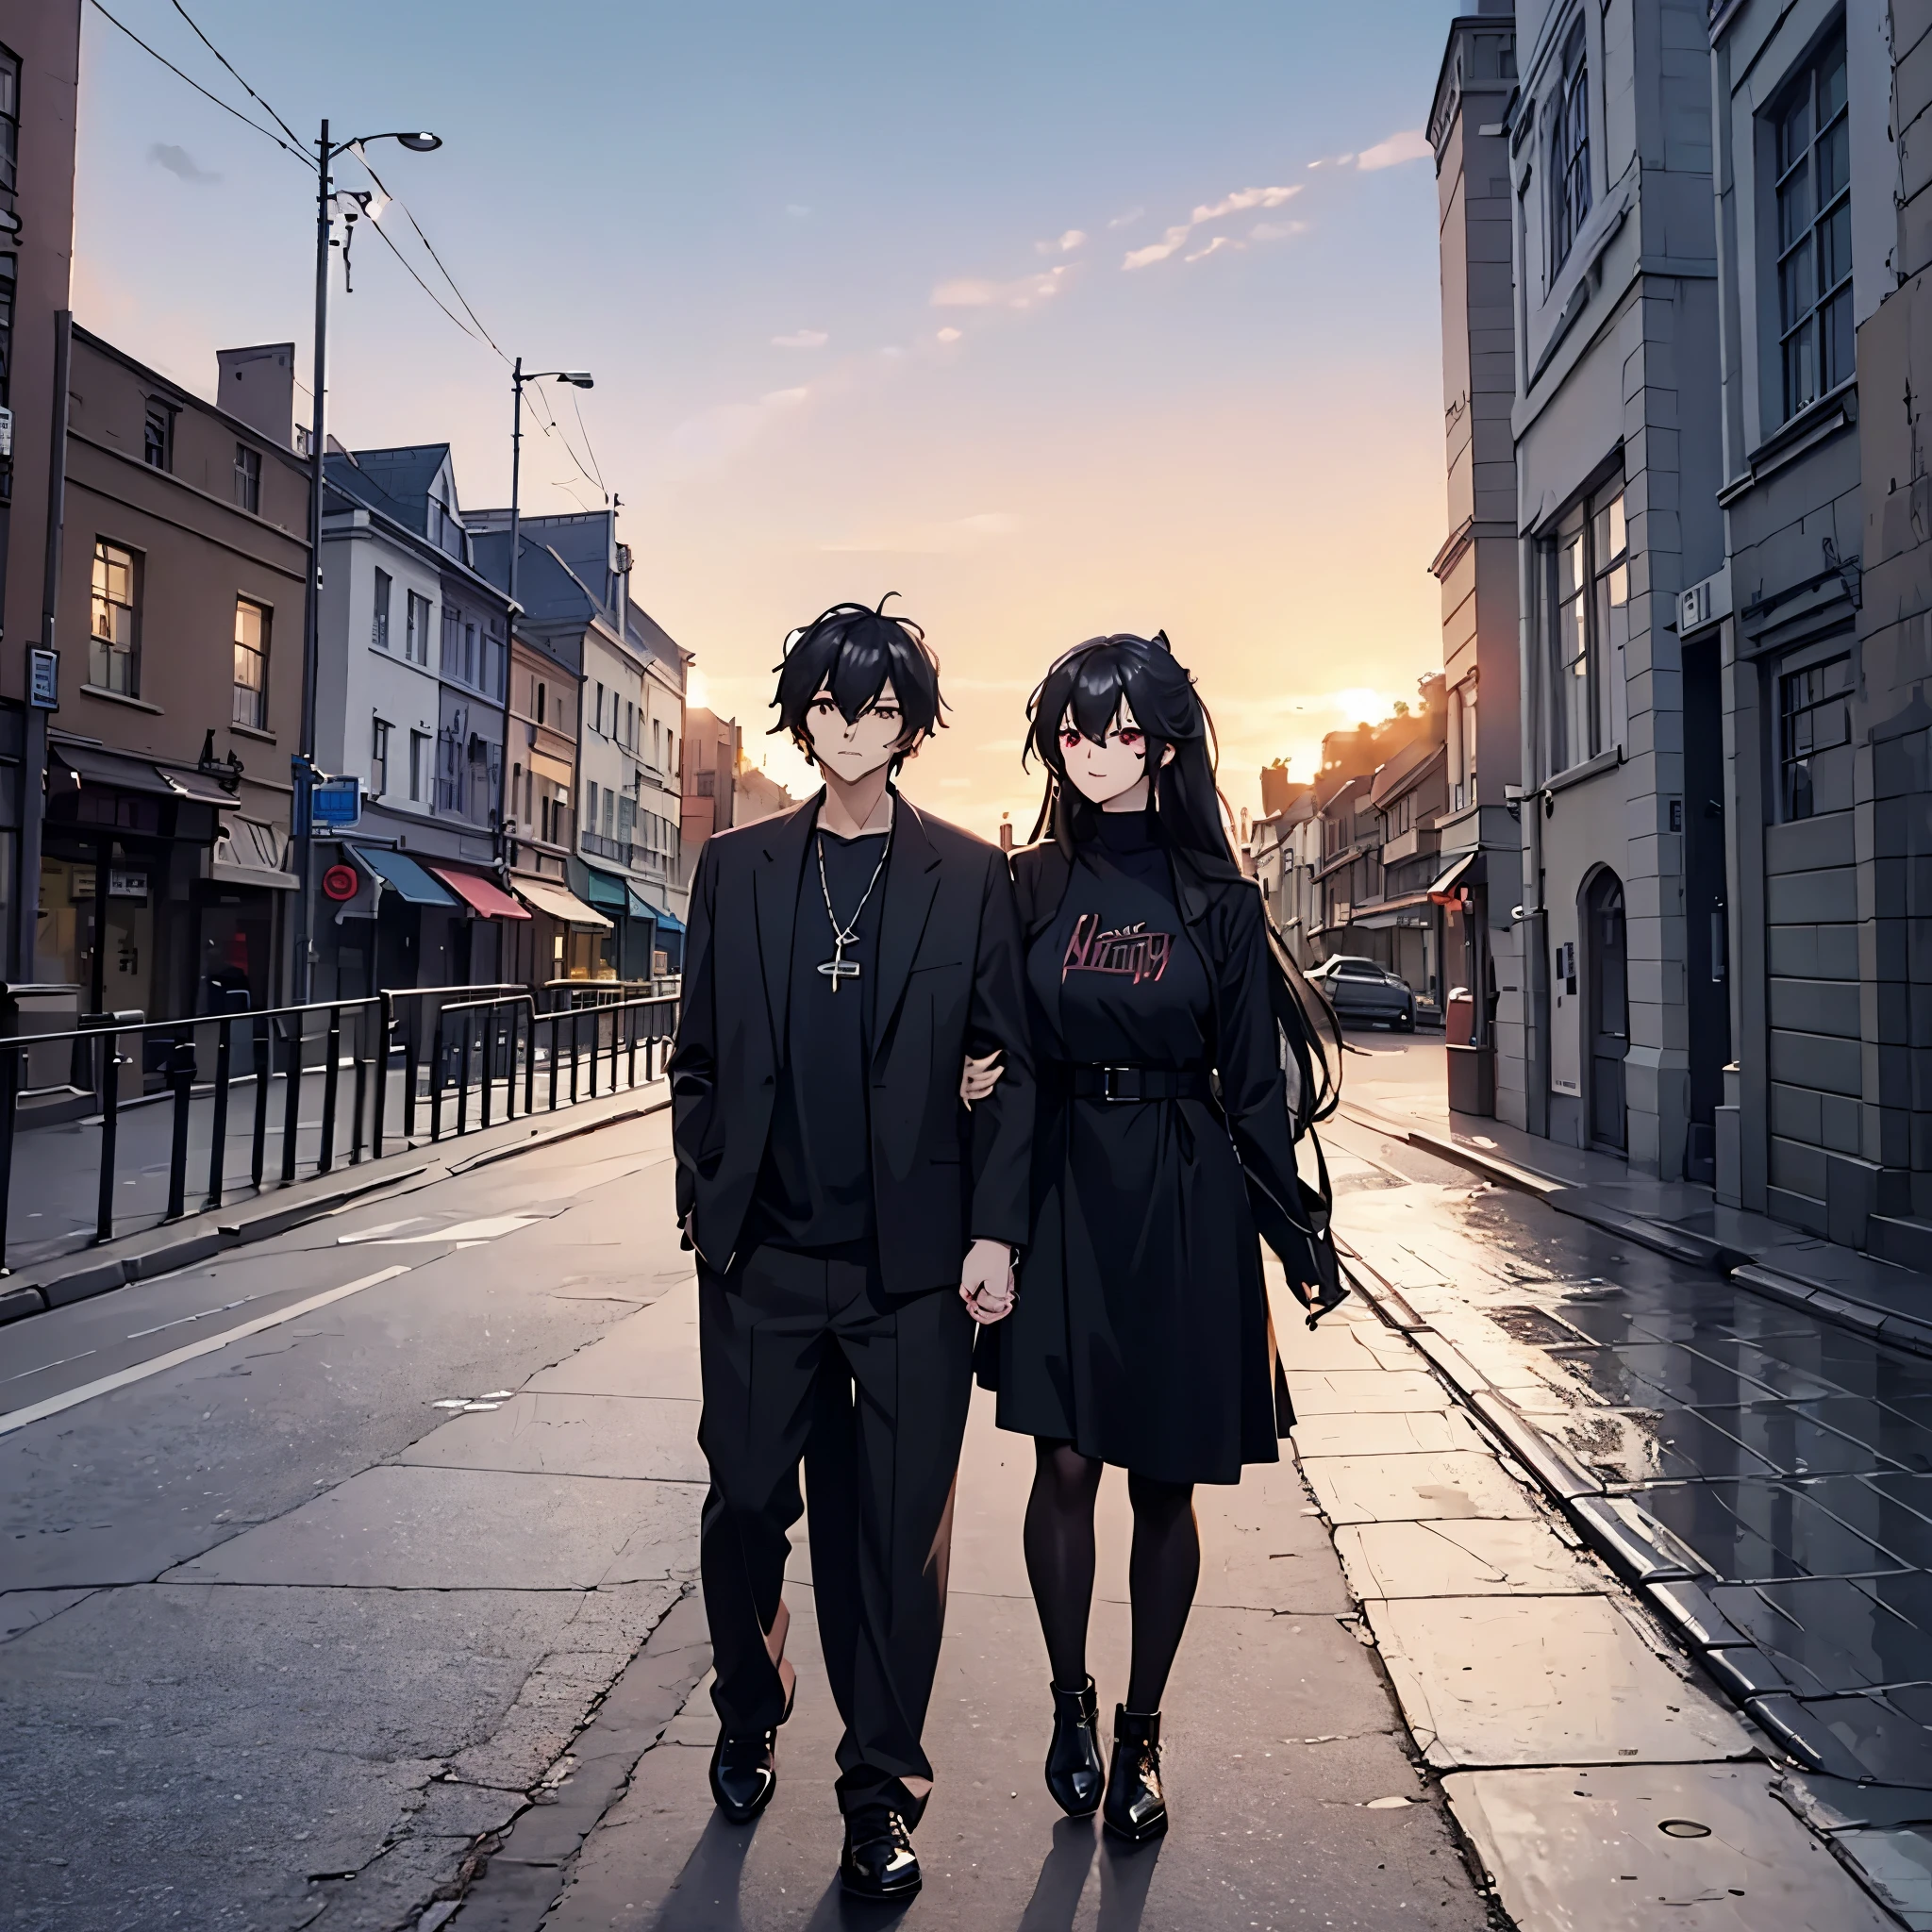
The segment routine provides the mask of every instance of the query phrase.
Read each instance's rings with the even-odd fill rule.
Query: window
[[[1851,737],[1849,712],[1852,675],[1849,654],[1783,675],[1779,677],[1779,766],[1782,817],[1787,822],[1850,808],[1853,801]]]
[[[377,717],[373,721],[370,769],[370,796],[379,798],[388,791],[391,724]]]
[[[626,700],[625,709],[625,742],[627,747],[634,751],[637,743],[637,728],[636,724],[637,711],[636,705]]]
[[[172,470],[173,449],[174,410],[164,400],[153,398],[147,402],[144,415],[143,458],[148,466],[166,471]]]
[[[412,730],[409,735],[409,797],[412,802],[423,803],[431,773],[429,767],[429,738],[427,733]]]
[[[485,645],[485,658],[482,670],[482,687],[488,695],[500,701],[507,689],[504,641],[501,620],[492,615],[489,621]]]
[[[615,826],[615,794],[607,787],[603,795],[601,826],[603,837],[608,840],[613,837]]]
[[[1785,420],[1850,376],[1854,366],[1846,57],[1841,31],[1801,74],[1776,112],[1774,152],[1778,259],[1778,318]]]
[[[595,687],[595,708],[593,728],[598,735],[604,735],[604,719],[606,688],[600,680]]]
[[[0,253],[0,407],[10,406],[11,341],[14,318],[17,256]],[[0,475],[4,475],[11,463],[0,458]],[[0,486],[0,500],[5,500],[4,486]]]
[[[588,781],[586,792],[588,808],[588,827],[593,834],[596,828],[599,793],[599,787],[595,781]]]
[[[430,621],[430,607],[427,599],[410,591],[407,595],[405,656],[407,660],[426,666],[428,662],[428,646]]]
[[[389,574],[378,568],[375,572],[375,588],[371,640],[374,647],[385,651],[390,649],[390,614],[392,586],[392,580]]]
[[[1564,50],[1557,89],[1550,104],[1551,129],[1548,158],[1549,276],[1552,281],[1571,251],[1591,206],[1585,25],[1580,16],[1572,27]]]
[[[667,730],[666,736],[667,753],[667,769],[675,776],[677,767],[676,736],[675,730]]]
[[[655,719],[652,722],[653,732],[652,748],[652,763],[654,768],[662,769],[662,722]]]
[[[546,688],[541,680],[533,679],[533,706],[536,721],[540,724],[544,724],[546,706]]]
[[[1545,545],[1551,650],[1550,773],[1559,773],[1587,761],[1613,741],[1613,697],[1627,621],[1629,551],[1621,481],[1585,504],[1578,504],[1560,521],[1554,541]]]
[[[18,56],[0,48],[0,189],[11,193],[17,189],[17,164],[21,65]]]
[[[129,696],[139,695],[139,647],[138,561],[133,553],[97,538],[93,555],[90,664],[90,681],[98,688]]]
[[[237,600],[234,625],[233,724],[256,730],[267,730],[266,677],[270,635],[271,613],[267,608],[245,599]]]
[[[238,441],[235,451],[233,480],[234,501],[250,513],[260,513],[261,456],[258,451]]]
[[[459,676],[462,644],[460,609],[446,603],[442,607],[440,668],[442,675],[454,678]]]

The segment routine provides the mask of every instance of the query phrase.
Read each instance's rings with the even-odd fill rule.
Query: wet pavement
[[[1840,1799],[1840,1849],[1867,1869],[1891,1872],[1881,1890],[1914,1925],[1932,1920],[1932,1364],[1556,1212],[1530,1194],[1491,1185],[1357,1124],[1341,1129],[1339,1224],[1387,1291],[1384,1302],[1483,1413],[1498,1416],[1533,1453],[1535,1435],[1557,1449],[1545,1476],[1643,1598],[1774,1749]],[[1793,1774],[1781,1794],[1805,1811],[1804,1778]]]

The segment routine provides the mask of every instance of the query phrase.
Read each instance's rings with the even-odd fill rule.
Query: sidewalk
[[[1757,1292],[1932,1357],[1932,1278],[1752,1212],[1724,1207],[1707,1186],[1653,1181],[1611,1155],[1564,1146],[1497,1121],[1448,1111],[1440,1044],[1422,1042],[1395,1056],[1366,1036],[1351,1036],[1365,1057],[1349,1057],[1344,1070],[1344,1116],[1385,1129],[1503,1183],[1538,1192],[1558,1210],[1699,1267],[1732,1275]]]
[[[454,1932],[589,1932],[589,1928],[660,1926],[689,1932],[891,1924],[916,1927],[1229,1931],[1310,1923],[1384,1932],[1393,1924],[1476,1930],[1487,1924],[1432,1778],[1416,1766],[1317,1513],[1291,1460],[1251,1471],[1239,1489],[1198,1491],[1205,1552],[1200,1591],[1167,1702],[1166,1767],[1174,1826],[1164,1840],[1132,1851],[1058,1813],[1042,1787],[1049,1674],[1023,1565],[1020,1524],[1031,1474],[1030,1443],[996,1430],[985,1393],[976,1393],[961,1470],[946,1639],[926,1731],[937,1790],[917,1838],[926,1886],[903,1916],[845,1903],[835,1881],[841,1831],[832,1790],[838,1726],[818,1652],[806,1540],[796,1541],[788,1653],[799,1669],[798,1710],[781,1737],[779,1794],[754,1827],[729,1827],[715,1816],[705,1774],[717,1726],[703,1682],[703,1624],[694,1594],[641,1656],[560,1764],[554,1800],[524,1812],[455,1917]],[[636,1388],[637,1374],[694,1376],[692,1288],[631,1319],[562,1370],[575,1389]],[[1093,1667],[1108,1717],[1124,1686],[1128,1631],[1124,1587],[1129,1523],[1123,1478],[1111,1472],[1102,1491]],[[639,1710],[663,1712],[662,1686],[682,1656],[691,1690],[640,1743]],[[1311,1360],[1332,1347],[1307,1338]],[[1318,1377],[1297,1376],[1319,1403]]]
[[[1756,1807],[1768,1795],[1817,1827],[1908,1926],[1932,1924],[1932,1365],[1586,1224],[1549,1215],[1537,1193],[1478,1182],[1357,1127],[1344,1126],[1334,1165],[1353,1274],[1382,1314],[1529,1474],[1551,1507],[1630,1586],[1622,1609],[1676,1674],[1684,1671],[1665,1629],[1699,1666],[1699,1678],[1740,1709],[1752,1748],[1784,1772],[1757,1778]],[[1497,1629],[1491,1653],[1511,1657],[1505,1702],[1525,1665],[1516,1636]],[[1457,1810],[1479,1844],[1500,1825]],[[1494,1570],[1511,1574],[1514,1553],[1482,1551]],[[1458,1478],[1476,1516],[1491,1513]]]

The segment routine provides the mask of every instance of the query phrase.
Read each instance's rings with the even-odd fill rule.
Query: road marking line
[[[37,1403],[0,1415],[0,1436],[212,1352],[237,1341],[294,1319],[337,1301],[410,1272],[408,1265],[394,1265],[172,1351]]]

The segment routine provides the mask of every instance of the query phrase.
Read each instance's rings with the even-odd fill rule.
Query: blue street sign
[[[359,821],[361,800],[358,777],[352,775],[333,778],[316,778],[310,789],[310,830],[329,832],[353,828]]]

